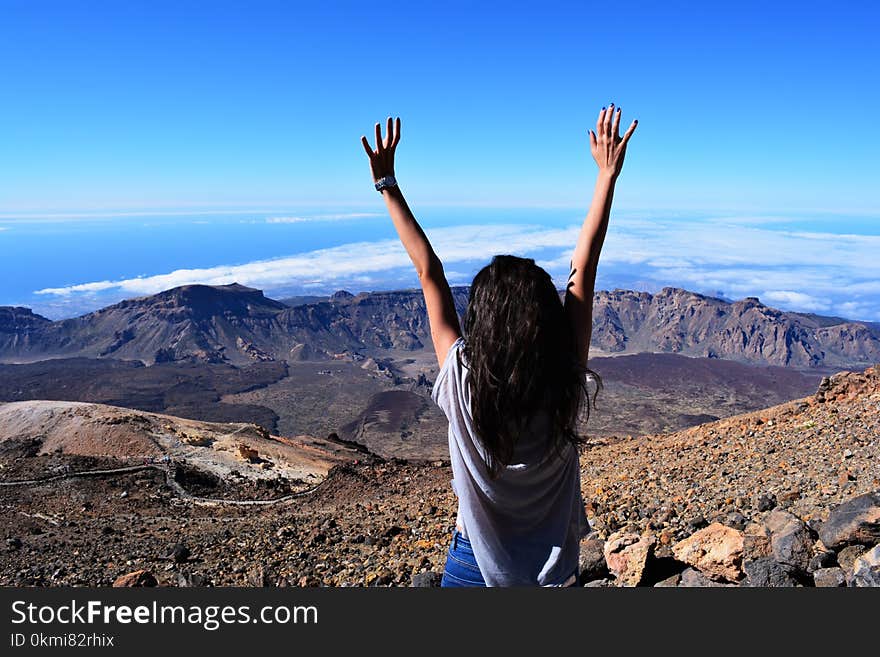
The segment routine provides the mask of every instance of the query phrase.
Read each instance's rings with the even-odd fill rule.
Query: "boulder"
[[[850,581],[851,585],[857,587],[880,587],[880,545],[876,545],[875,547],[855,560]]]
[[[604,554],[604,541],[593,538],[588,538],[580,541],[579,580],[581,584],[591,581],[607,577],[609,573]]]
[[[789,568],[779,563],[772,557],[765,557],[745,562],[743,568],[746,575],[745,585],[751,587],[794,587],[799,585],[796,579],[792,577]]]
[[[813,573],[814,581],[816,587],[845,587],[847,583],[844,571],[838,567],[831,567],[829,568],[820,568]]]
[[[647,561],[651,554],[656,539],[651,535],[641,536],[634,533],[616,532],[610,536],[604,547],[604,557],[609,571],[616,576],[620,585],[625,586],[636,586],[641,583]]]
[[[154,587],[158,585],[157,580],[153,574],[147,570],[142,569],[119,576],[113,583],[112,587],[116,588],[139,587]]]
[[[776,561],[803,573],[807,572],[813,552],[813,541],[809,530],[803,521],[792,514],[779,509],[775,509],[765,518],[765,524],[770,532],[770,546],[772,555]]]
[[[719,523],[714,523],[673,545],[672,551],[677,559],[694,567],[710,577],[735,581],[743,575],[741,567],[744,542],[743,533]]]
[[[832,549],[837,549],[845,545],[851,544],[874,545],[880,542],[880,491],[875,491],[854,498],[836,507],[830,512],[828,520],[823,523],[819,529],[819,537],[826,546]]]

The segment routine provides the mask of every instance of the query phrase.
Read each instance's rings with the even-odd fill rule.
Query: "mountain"
[[[266,297],[261,291],[236,284],[221,286],[192,285],[175,288],[155,295],[128,300],[76,318],[52,322],[21,308],[0,308],[0,362],[30,362],[50,358],[79,357],[141,360],[147,364],[187,360],[198,362],[243,364],[269,360],[326,360],[343,353],[358,354],[363,351],[395,349],[414,350],[431,343],[422,294],[413,291],[363,293],[356,296],[342,290],[328,300],[291,307]],[[459,287],[454,295],[461,313],[467,301],[467,290]]]
[[[687,355],[802,368],[827,367],[836,368],[863,367],[880,361],[880,329],[865,323],[777,310],[762,304],[756,296],[730,302],[672,287],[664,287],[661,292],[654,294],[619,289],[597,292],[594,298],[594,324],[591,344],[608,353],[671,352]]]
[[[29,308],[7,306],[0,308],[0,354],[9,353],[14,353],[31,350],[40,351],[43,331],[52,325],[52,321],[40,315],[36,314]],[[31,344],[32,335],[38,344]]]
[[[24,308],[0,308],[0,362],[29,362],[48,358],[75,357],[130,359],[148,363],[186,361],[240,364],[273,360],[328,360],[342,356],[354,361],[395,351],[407,352],[430,349],[431,341],[422,291],[409,290],[352,294],[342,290],[322,301],[288,305],[265,297],[261,291],[236,284],[221,286],[192,285],[176,288],[151,296],[127,300],[81,317],[52,322]],[[662,352],[799,368],[858,368],[880,361],[880,329],[876,325],[814,315],[781,311],[764,305],[755,296],[732,302],[667,286],[656,294],[618,289],[595,292],[592,345],[598,355]],[[452,289],[457,311],[464,314],[470,288],[459,286]]]

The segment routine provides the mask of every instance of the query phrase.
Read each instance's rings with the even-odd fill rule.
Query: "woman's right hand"
[[[609,174],[615,178],[619,175],[623,165],[627,144],[639,121],[635,119],[621,139],[619,135],[619,128],[621,116],[621,108],[615,108],[612,102],[607,109],[603,107],[598,116],[595,133],[590,129],[590,143],[592,155],[598,166],[601,173]]]

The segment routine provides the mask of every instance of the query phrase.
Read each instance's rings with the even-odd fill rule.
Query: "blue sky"
[[[397,174],[430,235],[435,229],[451,269],[463,283],[500,244],[493,229],[508,237],[507,250],[535,256],[556,274],[590,194],[594,169],[585,135],[601,106],[613,101],[639,123],[620,182],[598,285],[655,289],[668,284],[735,297],[752,294],[780,307],[880,320],[875,258],[880,214],[877,155],[880,144],[877,26],[880,12],[872,3],[735,3],[475,3],[103,2],[0,0],[0,261],[0,303],[21,303],[60,317],[172,283],[237,279],[277,292],[415,284],[403,261],[342,266],[329,262],[374,249],[401,255],[373,189],[359,138],[390,113],[404,118]],[[458,249],[458,240],[471,240],[471,251]]]
[[[318,204],[369,203],[372,199],[358,137],[390,113],[404,117],[399,173],[412,195],[425,203],[535,205],[584,204],[593,170],[584,136],[601,106],[613,101],[641,122],[619,198],[620,204],[651,208],[875,210],[880,203],[875,154],[880,143],[880,87],[876,82],[878,9],[876,3],[765,3],[455,3],[352,3],[135,1],[115,2],[4,0],[0,33],[0,125],[6,126],[0,153],[0,204],[11,209],[216,206],[314,202]]]

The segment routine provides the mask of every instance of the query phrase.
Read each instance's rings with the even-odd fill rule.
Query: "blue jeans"
[[[456,529],[453,535],[447,554],[447,558],[443,575],[441,581],[441,587],[486,587],[485,583],[476,561],[470,542]]]

